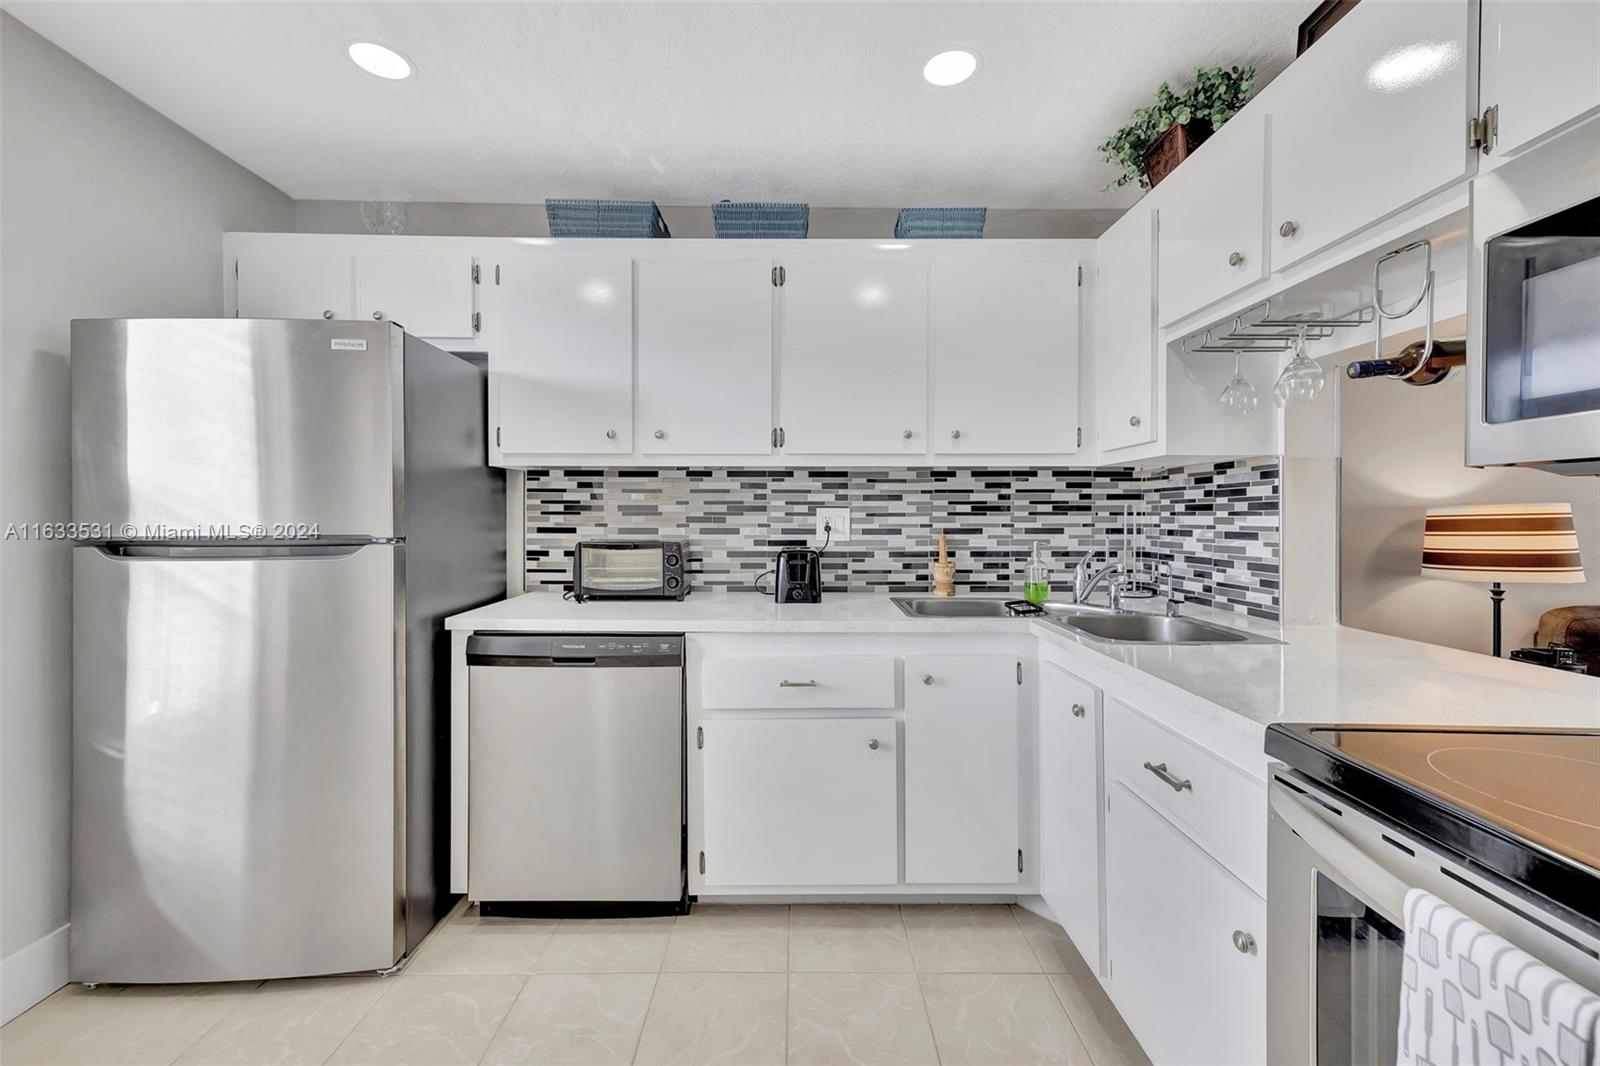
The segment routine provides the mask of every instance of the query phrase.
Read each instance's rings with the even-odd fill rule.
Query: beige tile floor
[[[703,906],[684,918],[598,921],[483,919],[470,909],[455,915],[431,935],[402,974],[209,986],[67,987],[0,1029],[0,1063],[10,1066],[38,1063],[364,1063],[368,1064],[669,1063],[715,1064],[850,1063],[964,1064],[1055,1063],[1130,1066],[1148,1061],[1061,928],[1018,908],[999,906]]]

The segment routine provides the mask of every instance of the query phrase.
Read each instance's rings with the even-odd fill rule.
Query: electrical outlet
[[[839,543],[850,539],[850,509],[846,507],[825,507],[816,509],[816,535],[818,539],[829,538],[831,543]],[[827,527],[831,526],[831,532]]]

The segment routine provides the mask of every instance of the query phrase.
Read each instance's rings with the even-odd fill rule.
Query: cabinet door
[[[1356,6],[1314,47],[1296,59],[1291,77],[1272,96],[1270,157],[1272,269],[1280,270],[1467,175],[1468,152],[1464,132],[1468,114],[1468,3],[1464,1],[1397,0]]]
[[[1267,273],[1263,252],[1263,207],[1265,192],[1265,122],[1262,115],[1245,112],[1236,116],[1179,166],[1156,192],[1159,203],[1159,303],[1161,323],[1168,324],[1260,280]],[[1320,162],[1327,165],[1326,145]]]
[[[1018,880],[1019,816],[1019,706],[1018,661],[1012,656],[909,656],[905,661],[905,870],[907,883],[976,884],[1015,884]]]
[[[703,779],[705,884],[724,886],[819,885],[883,885],[897,882],[896,722],[891,718],[767,718],[711,719],[703,723],[704,746],[701,754]]]
[[[1600,106],[1600,3],[1563,0],[1484,0],[1482,11],[1480,106],[1498,108],[1496,145],[1481,165],[1488,168],[1540,136]]]
[[[933,264],[933,450],[953,454],[1068,454],[1079,449],[1079,297],[1077,261],[1063,258],[998,259],[986,258],[937,258]]]
[[[793,454],[923,453],[926,449],[927,306],[928,262],[887,253],[873,258],[806,259],[785,265],[780,298],[780,424],[784,432],[784,450]]]
[[[1094,401],[1100,449],[1107,450],[1147,443],[1156,438],[1155,238],[1156,211],[1136,204],[1096,241],[1095,324],[1092,344]]]
[[[642,453],[769,455],[772,444],[772,370],[773,292],[770,260],[720,259],[645,259],[638,262],[639,415]]]
[[[497,391],[499,443],[503,452],[539,454],[629,452],[632,448],[632,265],[630,259],[562,256],[519,257],[503,263],[496,334],[489,358],[490,381]]]
[[[240,252],[237,261],[237,318],[348,319],[354,316],[352,256],[346,253],[302,249],[252,248]]]
[[[374,253],[355,256],[357,317],[394,321],[416,337],[472,340],[476,333],[473,322],[474,305],[473,258],[466,253]]]
[[[1266,1062],[1265,904],[1120,780],[1112,784],[1106,820],[1106,911],[1112,998],[1151,1060],[1158,1063],[1257,1064]],[[1243,953],[1234,944],[1235,932],[1248,935],[1255,942]]]
[[[1039,707],[1040,893],[1081,954],[1099,972],[1101,937],[1101,818],[1100,691],[1049,660],[1041,661]]]

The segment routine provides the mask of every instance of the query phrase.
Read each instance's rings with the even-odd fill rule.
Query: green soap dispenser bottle
[[[1041,542],[1034,541],[1031,557],[1025,566],[1024,599],[1031,603],[1042,604],[1048,600],[1050,591],[1049,581],[1050,573],[1049,567],[1044,555]]]

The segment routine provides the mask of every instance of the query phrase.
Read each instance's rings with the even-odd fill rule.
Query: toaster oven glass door
[[[1490,423],[1510,423],[1600,410],[1600,282],[1600,199],[1595,199],[1488,240],[1485,249],[1484,419]]]
[[[662,590],[664,580],[662,552],[656,548],[624,548],[584,547],[581,565],[582,580],[585,592],[618,593],[646,593]]]

